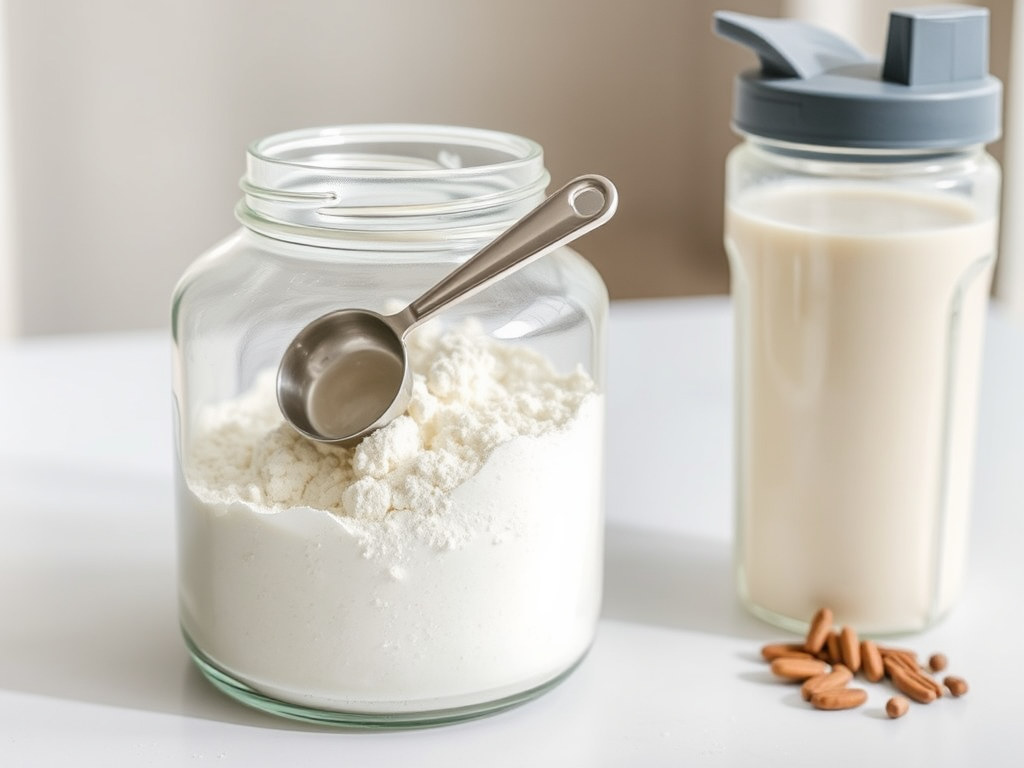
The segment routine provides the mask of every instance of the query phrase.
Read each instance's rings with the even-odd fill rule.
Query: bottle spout
[[[988,12],[986,8],[961,5],[947,5],[934,7],[893,11],[890,16],[887,44],[882,74],[884,81],[910,86],[945,84],[984,79],[988,74]]]
[[[794,20],[765,18],[727,11],[719,11],[714,14],[714,30],[718,35],[751,49],[759,57],[763,76],[808,79],[838,67],[865,62],[868,58],[858,48],[843,38],[817,26]]]

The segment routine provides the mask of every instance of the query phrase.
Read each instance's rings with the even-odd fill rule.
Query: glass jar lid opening
[[[299,130],[268,137],[255,142],[248,148],[251,159],[260,162],[289,165],[313,171],[327,171],[354,178],[407,176],[414,178],[427,176],[478,175],[542,161],[542,148],[531,140],[501,132],[445,126],[383,124],[344,126]]]
[[[403,239],[459,239],[502,230],[541,200],[549,180],[539,143],[503,132],[445,126],[382,124],[307,129],[280,134],[256,141],[249,147],[246,175],[240,184],[245,195],[238,212],[243,224],[269,235],[303,239],[293,228],[320,231],[311,237],[365,241],[384,232],[403,233]]]

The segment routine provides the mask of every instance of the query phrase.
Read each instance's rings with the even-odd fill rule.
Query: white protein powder
[[[236,679],[271,697],[313,708],[364,713],[423,711],[493,701],[543,684],[572,666],[589,647],[600,608],[603,540],[602,490],[603,400],[584,371],[559,376],[545,358],[527,348],[497,343],[470,327],[442,333],[427,326],[409,337],[415,387],[409,412],[351,449],[307,441],[282,421],[274,396],[272,371],[240,398],[205,410],[193,434],[179,491],[181,620],[186,633],[208,658]]]

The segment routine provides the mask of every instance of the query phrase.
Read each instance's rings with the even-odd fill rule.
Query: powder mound
[[[251,390],[234,400],[207,408],[201,415],[186,466],[186,476],[193,491],[202,501],[224,504],[242,502],[265,514],[303,506],[332,513],[358,532],[369,535],[367,526],[410,526],[436,547],[455,547],[471,536],[472,524],[446,519],[451,507],[451,493],[478,472],[496,447],[516,438],[540,436],[569,425],[595,386],[583,369],[560,375],[546,358],[528,347],[495,341],[471,323],[443,332],[437,324],[427,323],[408,338],[414,390],[407,413],[350,448],[308,441],[282,420],[274,395],[274,371],[263,372]]]

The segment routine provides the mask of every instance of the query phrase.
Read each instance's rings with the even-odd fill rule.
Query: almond
[[[805,641],[805,649],[812,654],[816,654],[821,651],[826,641],[828,634],[832,627],[833,619],[832,611],[828,608],[821,608],[814,615],[809,626]]]
[[[907,698],[899,695],[890,698],[887,702],[885,708],[887,714],[891,719],[896,719],[905,715],[909,708],[909,702]]]
[[[841,631],[839,636],[839,640],[843,663],[854,673],[858,672],[861,666],[860,647],[859,637],[855,629],[849,626],[844,626]]]
[[[761,653],[762,657],[767,661],[772,661],[777,658],[785,657],[792,658],[813,658],[812,654],[805,651],[803,643],[773,643],[762,646]]]
[[[928,658],[928,667],[933,672],[939,672],[945,670],[948,665],[948,660],[945,654],[940,653],[936,653]]]
[[[814,694],[821,691],[844,687],[853,679],[853,673],[845,666],[840,664],[833,667],[830,672],[809,678],[804,682],[801,688],[801,694],[804,700],[810,701]]]
[[[868,698],[867,691],[860,688],[839,688],[820,691],[811,696],[811,703],[815,708],[825,710],[839,710],[855,708],[862,705]]]
[[[943,685],[936,679],[922,671],[918,671],[917,675],[922,682],[932,688],[936,695],[936,698],[941,698],[944,696],[945,692]]]
[[[831,663],[842,663],[842,654],[838,632],[834,631],[830,631],[826,640],[826,645],[828,660]]]
[[[871,640],[863,640],[861,643],[861,667],[865,677],[870,682],[878,682],[885,676],[885,671],[881,653],[876,643]]]
[[[959,697],[968,692],[968,686],[966,680],[961,677],[955,676],[946,676],[943,681],[946,687],[954,697]]]
[[[803,681],[811,677],[826,673],[829,669],[828,665],[823,661],[813,658],[794,658],[780,657],[771,662],[771,672],[777,676],[792,681]]]

